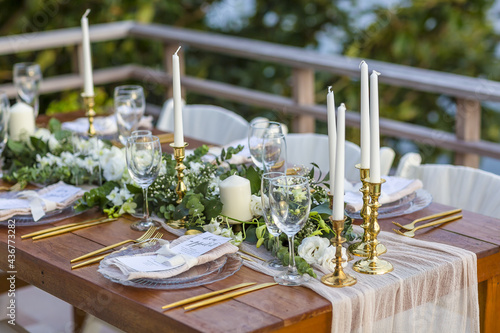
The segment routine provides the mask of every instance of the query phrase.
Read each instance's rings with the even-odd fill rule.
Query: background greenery
[[[363,3],[359,1],[311,0],[250,0],[155,0],[141,3],[128,0],[110,0],[78,2],[66,0],[34,0],[14,1],[3,1],[0,13],[0,35],[6,35],[57,29],[79,26],[81,16],[86,8],[91,8],[90,24],[129,20],[147,23],[151,22],[234,35],[351,56],[359,57],[495,80],[500,79],[500,68],[497,54],[499,36],[494,30],[488,11],[495,2],[491,0],[428,0],[397,1],[391,8]],[[286,96],[291,95],[290,69],[276,64],[250,61],[188,49],[186,61],[188,75],[225,82]],[[381,116],[452,132],[454,128],[455,101],[448,97],[381,85]],[[92,47],[94,67],[99,68],[129,63],[137,63],[160,69],[162,65],[162,47],[159,43],[130,39],[116,42],[95,43]],[[13,64],[22,61],[37,61],[41,66],[45,77],[71,72],[74,65],[71,47],[31,53],[0,56],[0,81],[11,81]],[[333,85],[337,102],[344,101],[350,110],[359,110],[359,82],[350,78],[316,73],[316,103],[325,103],[327,85]],[[261,115],[287,123],[289,118],[278,110],[264,110],[223,100],[219,100],[188,93],[188,103],[213,103],[232,109],[249,119]],[[55,95],[42,96],[41,109],[49,113],[80,109],[79,91],[68,91]],[[500,143],[500,113],[496,104],[484,103],[482,116],[483,126],[482,139]],[[148,85],[147,98],[149,103],[161,105],[165,97],[164,87]],[[243,6],[248,8],[239,17],[232,19],[216,17],[214,7],[224,16],[224,6]],[[385,138],[383,144],[393,146],[399,152],[417,149],[412,142]],[[111,106],[111,87],[99,87],[97,104]],[[450,153],[426,149],[424,159],[429,162]],[[351,128],[347,134],[350,141],[359,142],[359,131]],[[326,134],[326,124],[318,122],[318,131]]]

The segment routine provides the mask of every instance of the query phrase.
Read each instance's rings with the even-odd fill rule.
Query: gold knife
[[[64,229],[75,226],[80,225],[82,225],[99,221],[106,219],[105,217],[101,217],[101,218],[87,220],[80,222],[73,223],[69,224],[45,229],[35,232],[24,235],[21,236],[21,239],[29,238],[35,236],[54,231]]]
[[[49,237],[58,235],[85,228],[92,226],[110,222],[118,220],[115,218],[111,218],[113,219],[107,219],[99,221],[71,227],[46,233],[36,236],[31,239],[36,240],[38,240],[43,239]]]
[[[195,303],[188,306],[184,307],[185,310],[191,310],[204,306],[208,305],[224,300],[231,298],[248,293],[253,291],[272,286],[278,284],[275,282],[271,282],[269,283],[265,283],[261,284],[242,290],[237,291],[222,295],[211,298],[198,302]]]
[[[111,253],[109,253],[91,259],[80,263],[75,265],[71,267],[72,270],[78,268],[91,264],[100,262],[103,259],[108,255]]]
[[[247,283],[243,283],[224,289],[207,293],[189,298],[163,306],[162,309],[166,309],[175,307],[194,302],[201,300],[233,290],[238,289],[252,285],[256,285],[256,282],[251,282]]]

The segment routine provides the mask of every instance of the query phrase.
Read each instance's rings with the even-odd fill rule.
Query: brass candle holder
[[[176,191],[178,198],[177,203],[181,203],[184,196],[187,190],[185,183],[183,182],[184,174],[183,172],[186,168],[183,162],[185,155],[185,149],[188,145],[188,143],[185,143],[181,146],[174,146],[174,143],[169,145],[174,149],[174,157],[176,161],[176,165],[175,169],[177,172],[178,182],[176,187]]]
[[[378,210],[381,205],[378,200],[381,193],[381,185],[386,181],[382,178],[380,183],[371,183],[368,177],[367,182],[369,186],[369,193],[371,198],[370,211],[370,225],[367,230],[369,234],[369,239],[367,246],[369,250],[368,257],[360,260],[353,264],[353,268],[355,271],[366,274],[375,275],[380,275],[393,271],[393,265],[387,261],[378,258],[377,246],[379,245],[377,238],[377,236],[380,232],[380,226],[378,223]]]
[[[334,220],[330,215],[330,221],[334,230],[336,234],[336,237],[331,239],[331,242],[336,248],[335,260],[335,267],[334,272],[329,274],[324,275],[321,279],[322,283],[329,286],[339,288],[347,286],[351,286],[357,283],[357,279],[343,271],[342,262],[343,262],[342,255],[342,245],[345,241],[345,238],[341,237],[341,232],[343,231],[346,218],[339,220]]]
[[[95,127],[94,126],[94,118],[96,115],[96,113],[94,109],[95,104],[94,97],[93,95],[90,96],[83,93],[81,95],[83,99],[86,115],[88,118],[89,123],[88,134],[89,137],[92,137],[96,135]]]
[[[348,249],[350,253],[356,256],[364,257],[368,257],[372,244],[374,245],[378,255],[385,253],[387,250],[385,246],[377,241],[372,239],[370,231],[370,219],[371,211],[369,203],[370,203],[370,191],[368,181],[367,181],[370,175],[370,168],[361,168],[360,164],[355,165],[360,171],[360,179],[362,183],[362,186],[359,191],[363,194],[363,206],[360,213],[364,223],[359,226],[364,229],[364,232],[361,241],[351,244]]]

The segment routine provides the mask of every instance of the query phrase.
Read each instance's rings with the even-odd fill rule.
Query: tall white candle
[[[361,114],[360,131],[361,162],[361,168],[366,169],[370,168],[370,134],[369,111],[369,96],[368,73],[368,66],[365,61],[362,61],[360,65],[361,69],[361,103],[360,110]]]
[[[90,45],[89,34],[88,19],[87,17],[90,12],[90,9],[87,9],[85,13],[81,19],[81,24],[83,37],[82,40],[83,57],[84,71],[84,95],[89,96],[94,96],[94,90],[92,69],[92,65]]]
[[[334,96],[334,92],[331,90],[331,86],[329,86],[327,96],[327,106],[328,128],[329,150],[329,164],[330,186],[330,191],[333,195],[333,191],[335,182],[335,173],[336,139],[337,134],[336,131],[335,108]]]
[[[250,208],[251,196],[251,190],[250,181],[247,179],[236,175],[232,175],[220,183],[219,188],[221,202],[223,206],[221,214],[240,221],[247,221],[253,218]]]
[[[335,177],[335,183],[333,203],[333,208],[332,215],[334,220],[342,220],[344,217],[344,197],[345,159],[345,113],[346,109],[343,102],[338,109],[337,114],[337,131],[336,154]]]
[[[35,131],[35,121],[34,117],[33,108],[29,105],[22,102],[18,102],[10,108],[9,115],[9,120],[8,127],[10,139],[16,141],[27,141],[31,135],[33,135]]]
[[[173,67],[172,65],[173,87],[174,115],[174,146],[179,147],[184,146],[183,126],[182,113],[181,85],[180,78],[180,72],[179,57],[177,54],[181,47],[179,47],[172,57]]]
[[[373,71],[370,77],[370,146],[370,182],[375,183],[380,183],[380,147],[379,124],[379,107],[378,84],[378,76],[380,73]]]

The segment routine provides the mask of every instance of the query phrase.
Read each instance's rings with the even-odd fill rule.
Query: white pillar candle
[[[335,167],[336,145],[336,137],[337,135],[336,130],[335,111],[334,94],[331,90],[331,86],[328,87],[327,102],[328,129],[329,149],[329,164],[330,186],[330,191],[333,195],[333,191],[335,182]]]
[[[89,34],[88,19],[87,17],[90,12],[90,9],[87,9],[85,13],[81,19],[81,24],[83,37],[82,40],[83,57],[84,71],[84,95],[89,96],[94,96],[94,90],[92,69],[92,65],[90,45]]]
[[[338,109],[337,116],[337,131],[336,154],[335,177],[335,183],[333,203],[333,208],[332,215],[334,220],[342,220],[344,217],[344,191],[345,165],[345,113],[346,109],[343,102]]]
[[[30,136],[34,134],[35,130],[35,121],[34,117],[33,108],[27,104],[22,102],[14,104],[10,109],[9,116],[9,122],[8,126],[10,139],[17,141],[24,141],[28,140]]]
[[[361,168],[366,169],[370,168],[370,134],[369,111],[369,96],[368,73],[368,66],[365,61],[362,61],[360,65],[361,69],[361,99],[360,110],[361,114],[360,131],[361,162]]]
[[[250,221],[253,217],[250,209],[251,195],[251,190],[250,181],[247,179],[236,175],[234,175],[227,178],[219,184],[220,199],[223,205],[221,214],[240,221]]]
[[[180,78],[180,72],[179,57],[177,54],[181,47],[179,47],[172,57],[172,61],[173,65],[172,67],[173,87],[174,114],[174,146],[179,147],[184,146],[183,126],[182,113],[181,85]]]
[[[373,71],[370,77],[370,146],[370,183],[380,183],[380,147],[379,124],[379,107],[378,84],[378,76],[380,73]]]

